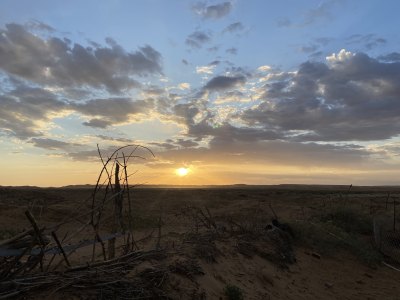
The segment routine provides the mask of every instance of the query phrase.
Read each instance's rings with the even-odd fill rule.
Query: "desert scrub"
[[[155,211],[148,213],[150,212],[145,212],[140,210],[136,210],[136,211],[132,213],[131,222],[131,228],[129,228],[133,230],[142,229],[157,228],[159,220],[159,212]],[[125,221],[129,227],[128,222],[129,224],[129,216],[127,213],[125,216]]]
[[[382,261],[382,255],[373,246],[370,237],[366,238],[358,232],[358,229],[353,232],[347,232],[345,226],[342,227],[343,223],[337,225],[333,222],[329,221],[321,222],[299,222],[292,225],[295,233],[296,243],[315,250],[321,254],[328,256],[333,256],[337,251],[344,250],[348,251],[354,255],[361,261],[370,267],[374,267]]]
[[[241,289],[235,285],[234,285],[229,284],[225,286],[224,293],[228,300],[243,300],[244,298],[243,293]]]
[[[3,240],[8,239],[14,236],[18,233],[16,230],[12,229],[0,229],[0,240]]]
[[[373,226],[372,225],[372,219],[370,216],[351,208],[342,207],[336,209],[331,212],[323,214],[316,218],[325,223],[329,222],[338,227],[342,229],[346,232],[351,233],[366,235],[371,235]]]

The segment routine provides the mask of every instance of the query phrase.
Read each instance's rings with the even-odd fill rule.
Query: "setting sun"
[[[177,169],[176,172],[177,175],[182,177],[187,175],[189,173],[189,169],[187,168],[182,168],[184,167]]]

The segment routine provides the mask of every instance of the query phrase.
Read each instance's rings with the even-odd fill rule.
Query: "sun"
[[[182,167],[177,169],[176,170],[176,174],[181,177],[185,176],[189,173],[189,169],[187,168]]]

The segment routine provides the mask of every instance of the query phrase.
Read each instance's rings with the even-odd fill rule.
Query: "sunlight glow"
[[[189,173],[189,169],[187,168],[182,168],[184,167],[177,169],[176,172],[177,175],[182,177],[187,175]]]

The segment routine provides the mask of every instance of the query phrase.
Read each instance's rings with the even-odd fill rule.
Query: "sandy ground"
[[[258,254],[244,255],[238,250],[238,244],[244,236],[227,234],[228,228],[222,228],[219,235],[212,243],[213,247],[207,250],[211,258],[204,254],[196,256],[194,243],[208,234],[207,228],[196,223],[189,213],[190,207],[207,208],[218,226],[231,219],[244,226],[250,224],[267,225],[276,213],[280,220],[294,224],[299,220],[305,219],[320,209],[326,210],[344,200],[354,207],[372,214],[385,207],[388,191],[393,199],[400,195],[400,188],[393,187],[389,188],[353,187],[349,193],[347,186],[281,186],[252,188],[242,187],[175,189],[169,188],[155,189],[134,189],[132,193],[132,208],[136,217],[134,233],[137,240],[152,234],[150,238],[142,241],[139,246],[147,249],[154,248],[157,242],[158,224],[160,215],[162,220],[161,246],[167,255],[166,264],[195,258],[203,271],[204,275],[195,275],[191,278],[177,274],[171,273],[164,287],[172,299],[227,299],[224,290],[227,285],[235,285],[243,291],[244,299],[400,299],[400,273],[382,265],[371,268],[347,251],[341,250],[329,255],[315,255],[315,249],[301,245],[295,245],[294,250],[297,262],[284,267]],[[24,210],[30,209],[41,226],[50,227],[72,215],[79,216],[90,208],[91,188],[72,188],[48,189],[0,187],[0,238],[6,238],[31,227],[25,217]],[[84,247],[71,256],[72,264],[82,264],[91,259],[91,247]],[[87,217],[81,217],[79,221],[70,222],[58,230],[59,236],[75,231]],[[91,237],[91,229],[89,228],[73,235],[70,244]],[[260,249],[268,248],[268,243],[255,237],[246,240]],[[106,221],[101,234],[107,234],[107,226]],[[41,293],[38,298],[46,297],[46,293]],[[187,236],[194,236],[191,241]]]

